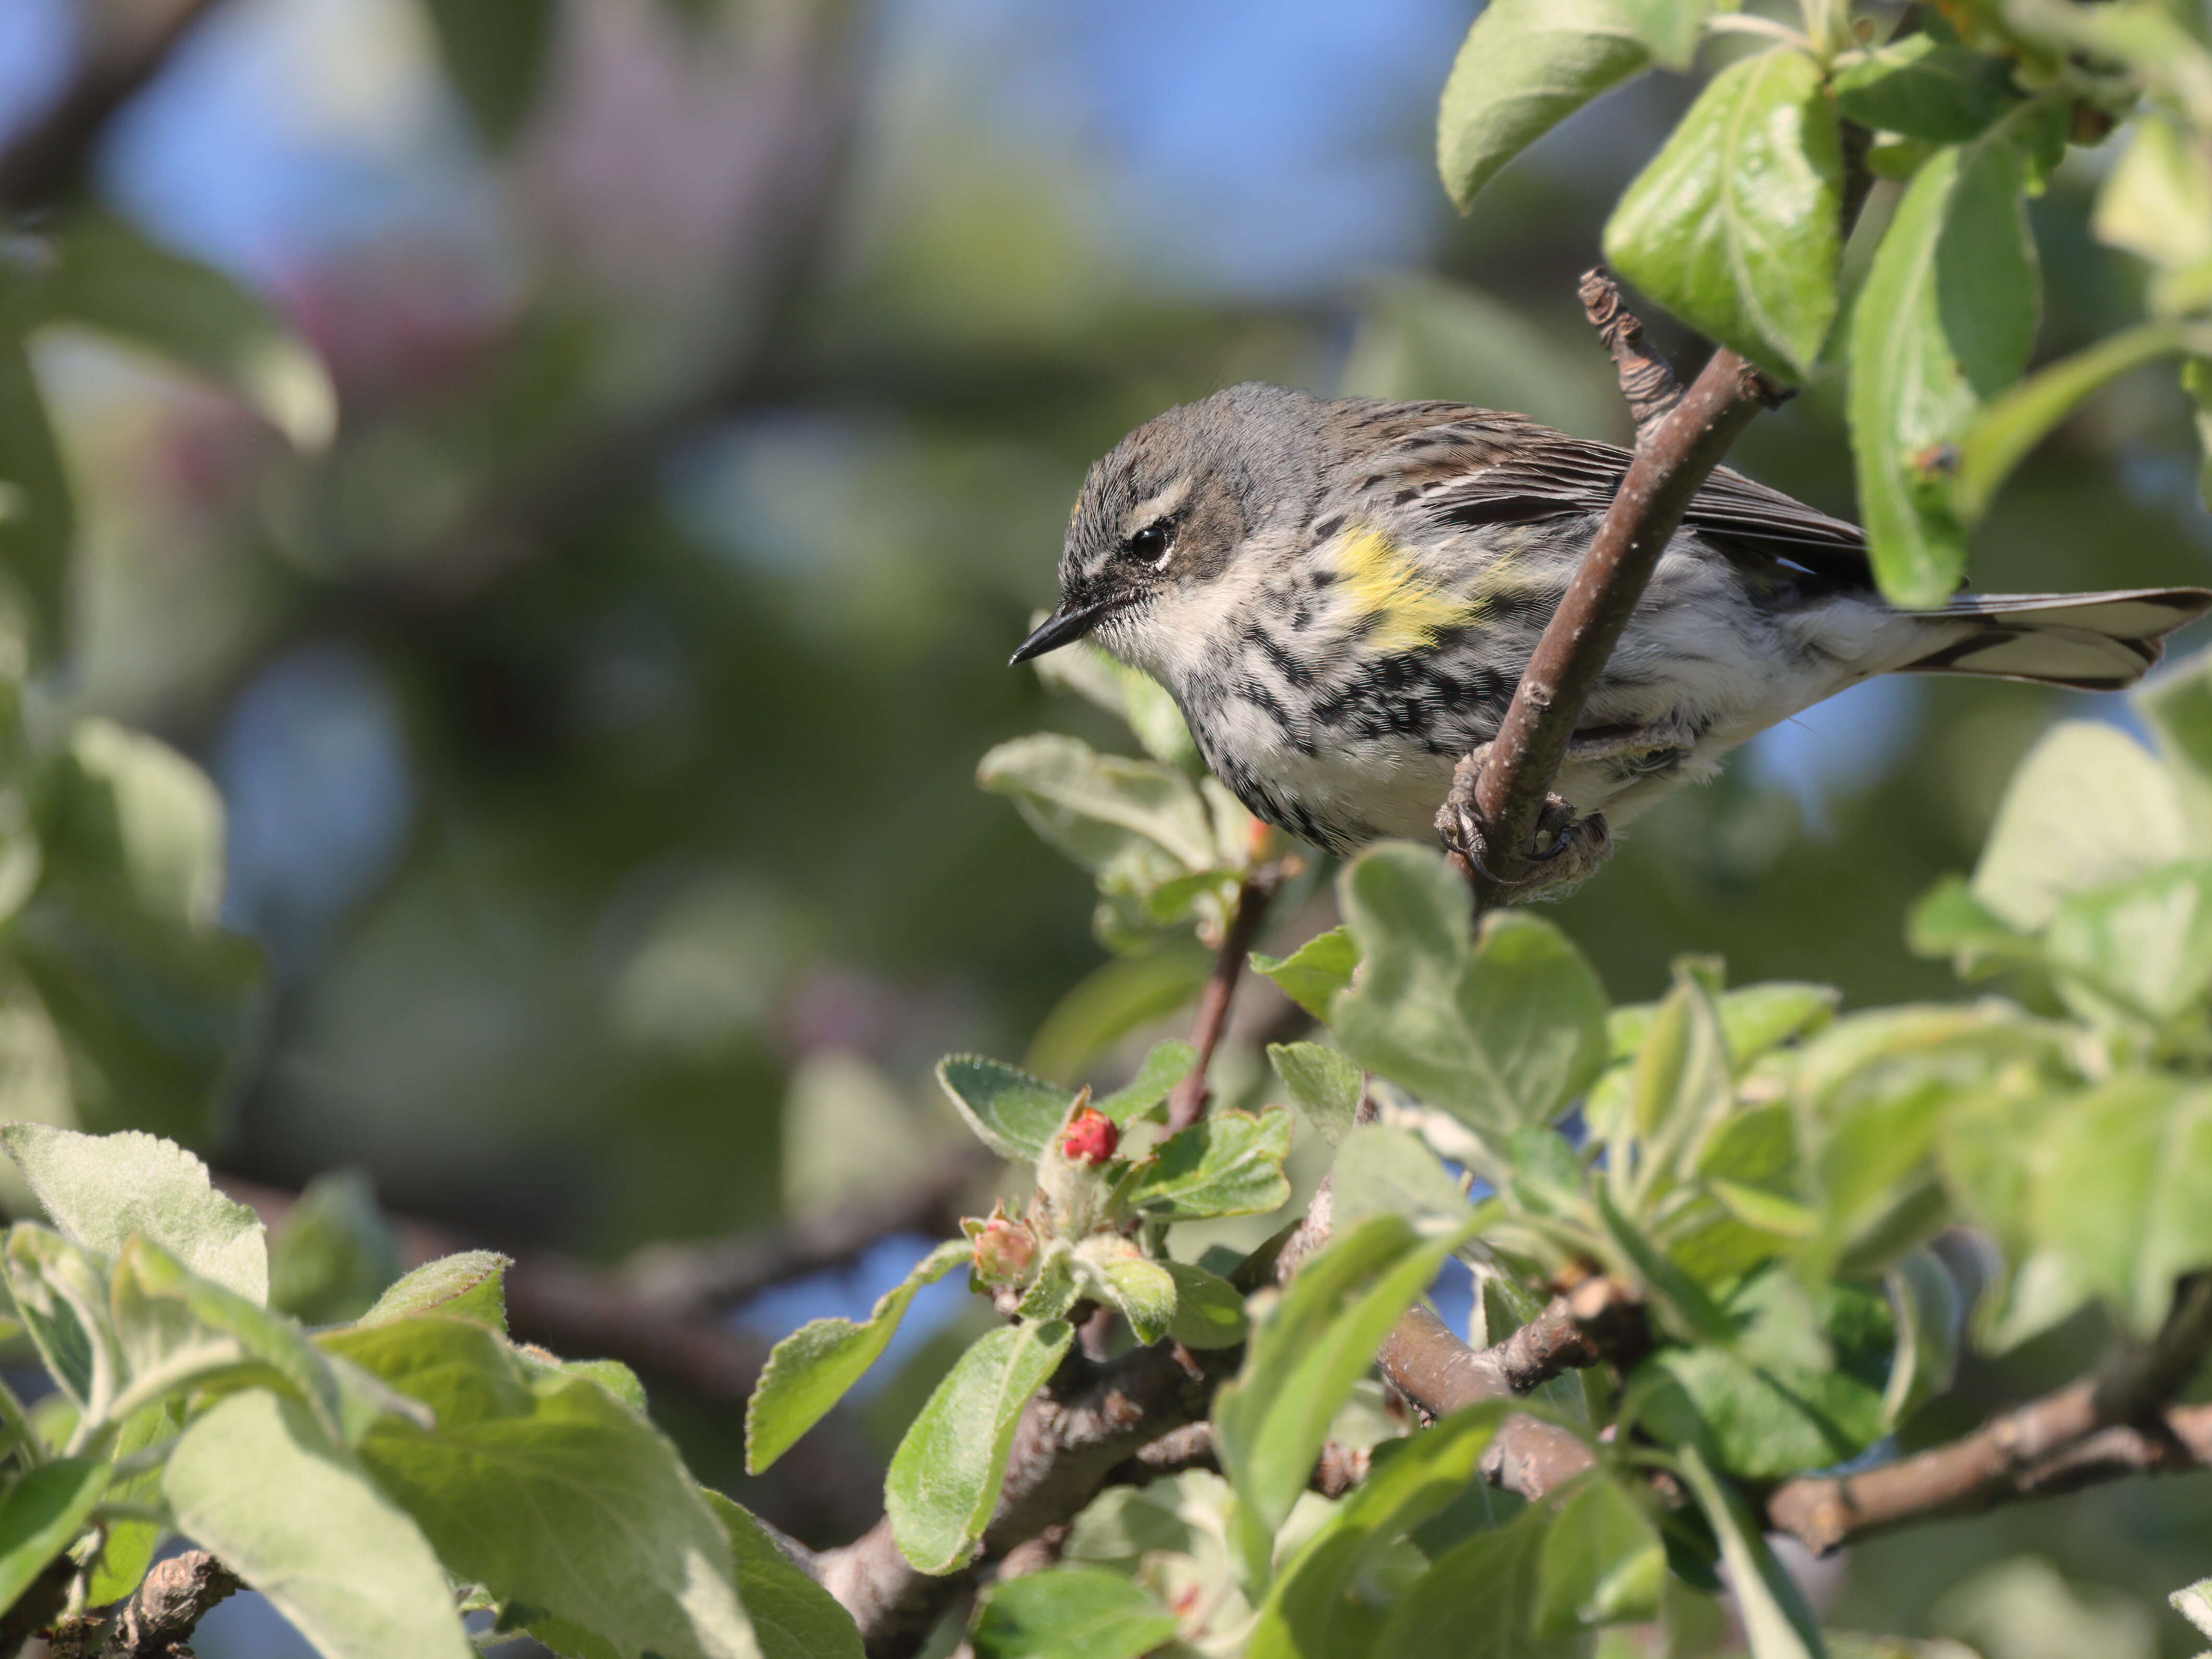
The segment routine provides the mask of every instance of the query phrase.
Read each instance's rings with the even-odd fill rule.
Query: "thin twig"
[[[52,204],[73,190],[113,115],[160,73],[189,32],[221,0],[172,0],[151,21],[137,27],[116,30],[91,44],[74,76],[42,114],[0,154],[0,212],[21,213]]]
[[[738,1307],[767,1289],[807,1276],[849,1266],[884,1239],[904,1233],[934,1238],[953,1236],[979,1183],[1000,1166],[997,1158],[980,1145],[965,1145],[940,1157],[906,1185],[894,1192],[797,1215],[779,1225],[700,1243],[657,1243],[638,1250],[621,1267],[620,1276],[641,1302],[667,1314]]]
[[[1192,1070],[1171,1093],[1168,1105],[1168,1128],[1172,1132],[1190,1127],[1204,1114],[1211,1096],[1206,1080],[1212,1060],[1224,1033],[1243,967],[1284,874],[1279,863],[1260,865],[1240,884],[1233,912],[1228,920],[1212,973],[1200,993],[1191,1040],[1198,1055]]]
[[[1716,351],[1674,408],[1642,432],[1630,465],[1564,597],[1532,654],[1476,781],[1474,805],[1485,834],[1481,866],[1460,848],[1454,854],[1481,906],[1497,902],[1540,864],[1531,852],[1540,818],[1583,707],[1691,501],[1744,426],[1778,394],[1746,360],[1724,349]],[[1632,374],[1640,386],[1645,379],[1632,359]],[[1638,393],[1624,387],[1633,408]]]
[[[1596,327],[1616,366],[1617,376],[1639,438],[1679,404],[1685,393],[1668,362],[1647,344],[1642,322],[1627,308],[1617,283],[1601,266],[1583,275],[1577,291],[1589,321]]]
[[[1196,1469],[1218,1473],[1221,1465],[1211,1422],[1200,1421],[1174,1431],[1149,1443],[1109,1474],[1109,1485],[1140,1486]],[[1308,1485],[1310,1490],[1324,1497],[1340,1498],[1364,1481],[1371,1468],[1371,1449],[1330,1440],[1323,1443]]]

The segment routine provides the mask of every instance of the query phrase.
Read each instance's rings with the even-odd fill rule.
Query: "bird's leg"
[[[1550,793],[1540,815],[1534,845],[1528,854],[1536,866],[1516,881],[1497,881],[1513,901],[1562,898],[1594,872],[1611,855],[1611,836],[1601,814],[1577,817],[1571,803],[1558,793]],[[1437,813],[1435,825],[1446,848],[1464,855],[1470,863],[1496,881],[1485,823],[1476,802],[1476,787],[1491,746],[1485,744],[1463,757],[1455,767],[1452,788]]]
[[[1608,859],[1613,846],[1602,814],[1578,817],[1571,800],[1552,792],[1540,814],[1534,844],[1528,855],[1536,866],[1516,881],[1498,883],[1515,901],[1558,899],[1573,891]],[[1613,727],[1579,735],[1571,740],[1563,764],[1624,760],[1640,763],[1639,770],[1659,770],[1679,763],[1694,745],[1694,735],[1671,720],[1641,727]],[[1485,826],[1476,800],[1477,786],[1491,746],[1486,744],[1464,757],[1455,766],[1453,786],[1436,818],[1436,829],[1447,848],[1459,852],[1494,880]]]

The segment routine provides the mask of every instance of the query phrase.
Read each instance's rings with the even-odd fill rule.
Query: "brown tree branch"
[[[915,1651],[939,1618],[971,1586],[979,1568],[1004,1557],[1015,1547],[1075,1518],[1123,1464],[1159,1437],[1206,1416],[1214,1389],[1233,1367],[1240,1350],[1222,1350],[1195,1357],[1169,1345],[1131,1352],[1100,1366],[1073,1350],[1048,1388],[1029,1403],[1017,1431],[999,1501],[974,1565],[934,1577],[915,1570],[897,1551],[887,1517],[851,1545],[820,1554],[821,1581],[856,1620],[869,1659],[902,1659]]]
[[[201,1620],[216,1606],[242,1587],[240,1579],[205,1551],[190,1550],[154,1565],[134,1593],[111,1613],[70,1620],[56,1631],[49,1650],[53,1659],[192,1659],[189,1641]]]
[[[1588,319],[1598,331],[1616,366],[1619,384],[1627,403],[1638,439],[1680,404],[1685,393],[1669,362],[1647,344],[1642,322],[1627,308],[1616,283],[1601,266],[1584,274],[1577,289]]]
[[[112,118],[160,72],[191,28],[216,7],[220,0],[166,0],[151,20],[111,31],[91,42],[74,76],[39,117],[0,154],[0,213],[22,213],[52,204],[74,189]]]
[[[1663,398],[1649,356],[1609,278],[1596,271],[1584,279],[1585,298],[1620,367],[1624,394],[1643,422],[1632,462],[1561,602],[1524,669],[1511,702],[1474,784],[1472,813],[1481,828],[1482,857],[1474,858],[1464,846],[1451,850],[1482,907],[1499,902],[1542,869],[1533,848],[1540,817],[1582,711],[1692,499],[1750,419],[1784,395],[1747,361],[1724,348],[1715,352],[1686,392],[1664,414],[1654,414]]]
[[[1168,1129],[1172,1133],[1192,1126],[1204,1113],[1210,1098],[1206,1079],[1211,1062],[1225,1028],[1243,967],[1285,871],[1279,861],[1259,865],[1241,882],[1233,911],[1227,922],[1212,973],[1200,992],[1191,1040],[1198,1056],[1191,1072],[1172,1091],[1168,1101]],[[1265,828],[1255,825],[1255,842]]]
[[[2199,1468],[2212,1452],[2212,1407],[2168,1408],[2167,1403],[2201,1365],[2212,1342],[2212,1274],[2184,1280],[2164,1328],[2152,1343],[2120,1346],[2098,1375],[1996,1417],[1969,1435],[1905,1459],[1847,1475],[1800,1478],[1783,1483],[1767,1498],[1769,1524],[1822,1554],[1856,1537],[1937,1516],[1972,1514],[2018,1498],[2050,1495],[2121,1476]]]
[[[849,1266],[885,1237],[912,1233],[933,1238],[952,1237],[980,1186],[1000,1166],[998,1158],[980,1145],[970,1144],[947,1152],[898,1191],[795,1215],[780,1225],[698,1243],[657,1243],[636,1251],[617,1271],[639,1301],[664,1313],[688,1313],[736,1307],[767,1289],[811,1274]]]

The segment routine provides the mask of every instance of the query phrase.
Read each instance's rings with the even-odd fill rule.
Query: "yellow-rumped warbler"
[[[1088,635],[1171,692],[1213,773],[1259,817],[1334,853],[1386,836],[1427,837],[1461,757],[1488,742],[1630,459],[1626,451],[1563,435],[1520,416],[1452,403],[1335,399],[1249,382],[1168,411],[1126,436],[1086,477],[1059,562],[1060,605],[1013,653],[1018,663]],[[2160,656],[2165,635],[2212,609],[2212,591],[2179,588],[2062,595],[1961,595],[1940,611],[1902,612],[1878,597],[1860,530],[1724,469],[1698,493],[1589,702],[1555,789],[1580,812],[1626,820],[1681,783],[1711,777],[1728,750],[1804,708],[1880,672],[1946,672],[2100,690],[2132,684]]]

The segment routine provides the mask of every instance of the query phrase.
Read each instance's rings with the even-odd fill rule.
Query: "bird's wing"
[[[1519,416],[1455,404],[1373,404],[1371,413],[1352,417],[1383,450],[1358,482],[1361,493],[1402,510],[1412,508],[1446,522],[1464,526],[1523,522],[1606,509],[1630,463],[1630,453],[1610,445],[1570,437]],[[1791,564],[1839,587],[1872,587],[1873,578],[1862,531],[1729,469],[1717,468],[1693,498],[1684,523],[1726,555],[1747,565]]]

